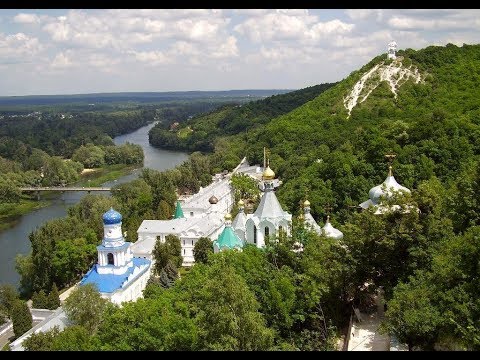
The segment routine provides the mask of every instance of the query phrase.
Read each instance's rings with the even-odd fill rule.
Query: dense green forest
[[[198,151],[211,152],[214,148],[214,140],[221,136],[239,134],[249,129],[261,126],[277,116],[287,113],[314,98],[335,84],[322,84],[284,94],[274,95],[265,99],[254,101],[241,105],[230,104],[224,106],[218,110],[214,110],[206,114],[199,114],[177,127],[172,127],[172,123],[160,123],[150,130],[149,139],[151,144],[162,148],[189,151]]]
[[[32,235],[32,255],[18,260],[24,294],[41,291],[50,292],[54,283],[61,287],[80,278],[94,260],[94,245],[100,243],[101,213],[113,204],[123,213],[128,234],[133,234],[142,218],[167,218],[173,211],[176,189],[195,191],[211,181],[208,173],[235,166],[245,154],[251,163],[261,163],[264,146],[269,149],[271,166],[283,183],[276,193],[283,207],[297,216],[307,193],[314,217],[321,226],[329,209],[333,225],[345,234],[341,242],[310,233],[295,215],[292,227],[292,235],[269,242],[264,250],[248,246],[241,252],[232,251],[207,256],[207,262],[196,265],[172,283],[171,277],[154,280],[145,290],[145,299],[119,308],[112,306],[99,318],[94,330],[80,323],[60,333],[50,334],[46,342],[60,349],[189,350],[320,350],[333,349],[336,338],[347,326],[353,305],[367,311],[372,308],[371,296],[381,285],[385,291],[386,310],[383,328],[413,349],[480,349],[480,293],[478,284],[480,247],[480,204],[476,198],[480,185],[480,97],[480,45],[432,46],[416,51],[409,49],[397,52],[403,67],[415,66],[423,78],[419,83],[409,80],[397,89],[396,98],[385,81],[373,90],[367,99],[354,107],[349,118],[343,102],[354,85],[367,71],[387,60],[382,54],[311,100],[288,112],[264,118],[238,132],[228,116],[232,109],[226,107],[188,121],[177,136],[188,138],[200,132],[196,125],[209,129],[221,123],[232,132],[217,131],[202,150],[214,152],[209,155],[194,154],[183,166],[165,173],[146,171],[111,199],[91,196],[70,211],[70,221],[47,224]],[[358,204],[367,199],[370,188],[381,183],[387,176],[386,154],[397,154],[392,167],[397,181],[412,190],[412,194],[398,194],[384,202],[402,205],[376,216],[373,210],[359,211]],[[75,267],[65,260],[73,239],[83,246]],[[304,245],[304,252],[290,251],[297,241]]]

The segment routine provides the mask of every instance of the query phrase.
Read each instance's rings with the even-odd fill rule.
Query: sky
[[[19,10],[3,8],[0,12],[0,96],[50,94],[71,94],[105,92],[150,91],[224,90],[235,89],[297,89],[322,83],[341,80],[386,50],[389,42],[395,39],[399,49],[420,49],[430,45],[444,45],[451,43],[458,45],[480,43],[480,9],[418,9],[385,10],[365,9],[229,9],[225,10],[209,9],[152,9],[64,9]]]

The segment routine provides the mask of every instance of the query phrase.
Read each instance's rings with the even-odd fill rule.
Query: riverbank
[[[20,217],[29,213],[35,210],[49,206],[52,200],[44,199],[50,197],[53,192],[46,192],[42,195],[44,198],[39,201],[30,197],[29,195],[23,195],[19,203],[0,203],[0,231],[12,228],[18,221]],[[102,186],[103,183],[115,180],[129,174],[134,170],[140,168],[141,164],[132,165],[120,164],[113,165],[107,165],[101,168],[91,169],[80,176],[80,180],[71,185],[89,187],[97,187]]]
[[[0,231],[13,227],[21,216],[38,209],[48,206],[51,202],[43,200],[39,201],[26,198],[22,198],[19,203],[0,203]]]
[[[102,168],[90,169],[91,171],[86,172],[82,174],[80,180],[74,184],[75,186],[96,187],[102,186],[105,182],[112,181],[129,174],[134,170],[142,167],[142,164],[127,165],[125,164],[117,164],[113,165],[106,165]]]

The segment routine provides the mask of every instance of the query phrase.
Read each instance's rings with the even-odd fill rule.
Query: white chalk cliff
[[[401,57],[397,59],[387,65],[383,62],[376,65],[362,76],[358,82],[353,87],[351,91],[344,99],[344,105],[348,112],[348,118],[349,118],[352,110],[356,105],[365,101],[375,88],[377,88],[382,81],[386,81],[388,84],[395,98],[397,97],[397,91],[407,80],[412,79],[415,83],[419,83],[425,79],[425,75],[421,74],[416,66],[410,65],[408,68],[403,66]]]

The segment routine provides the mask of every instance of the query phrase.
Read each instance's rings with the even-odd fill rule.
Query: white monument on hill
[[[388,45],[387,58],[390,59],[395,60],[396,58],[397,44],[395,41],[391,41]]]

